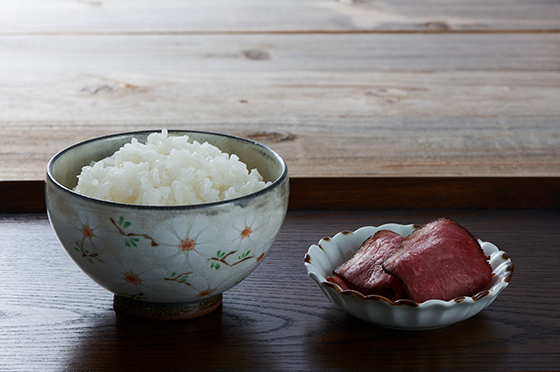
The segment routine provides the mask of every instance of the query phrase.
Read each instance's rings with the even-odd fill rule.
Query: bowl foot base
[[[155,303],[139,301],[117,295],[114,296],[114,307],[119,310],[127,314],[143,318],[165,320],[177,320],[194,318],[208,314],[218,308],[222,302],[222,294],[221,294],[195,302],[171,304]]]

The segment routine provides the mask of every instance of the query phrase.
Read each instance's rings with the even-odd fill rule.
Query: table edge
[[[289,209],[297,210],[306,209],[556,209],[560,207],[560,177],[349,177],[292,177],[290,181],[290,194]],[[0,213],[44,213],[46,209],[44,194],[45,181],[0,181]]]

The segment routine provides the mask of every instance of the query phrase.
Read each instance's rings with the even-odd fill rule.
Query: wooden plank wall
[[[557,2],[497,1],[456,1],[282,0],[214,0],[202,2],[77,0],[65,1],[22,0],[3,4],[0,19],[0,181],[42,181],[47,160],[57,151],[80,140],[109,133],[160,128],[210,130],[253,138],[277,150],[288,162],[291,177],[560,177],[560,6]]]

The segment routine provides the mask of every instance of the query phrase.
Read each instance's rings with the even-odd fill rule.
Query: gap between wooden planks
[[[54,36],[58,35],[65,36],[90,36],[94,35],[105,36],[117,35],[138,36],[152,35],[161,36],[168,35],[172,36],[183,35],[267,35],[329,34],[556,34],[560,33],[560,29],[497,29],[492,30],[476,29],[432,29],[424,30],[420,29],[416,30],[412,29],[376,30],[328,30],[324,29],[310,30],[229,30],[225,31],[213,30],[157,31],[18,31],[14,32],[10,31],[0,31],[0,36]]]

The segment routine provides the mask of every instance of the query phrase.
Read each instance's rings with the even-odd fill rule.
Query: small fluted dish
[[[258,143],[238,137],[217,133],[194,131],[169,131],[169,136],[189,136],[190,141],[207,142],[230,154],[235,154],[251,169],[256,168],[269,185],[259,191],[237,198],[204,204],[167,206],[137,205],[106,201],[83,195],[73,190],[82,167],[111,155],[134,138],[143,143],[152,131],[116,134],[84,141],[62,150],[51,159],[47,167],[46,196],[48,217],[64,249],[77,266],[100,286],[114,293],[114,307],[130,314],[151,319],[184,319],[203,315],[217,308],[222,300],[222,293],[241,282],[259,265],[272,246],[282,225],[287,210],[289,190],[287,167],[283,159],[271,149]]]
[[[491,280],[486,289],[471,296],[462,296],[449,301],[437,300],[430,300],[420,303],[406,299],[393,301],[382,296],[374,295],[365,296],[355,290],[343,290],[337,285],[325,279],[332,274],[334,269],[347,260],[355,253],[366,239],[381,230],[389,230],[407,237],[418,225],[403,225],[390,223],[378,227],[368,226],[360,228],[355,231],[346,231],[338,233],[334,237],[321,239],[317,245],[312,245],[305,256],[304,261],[309,276],[314,280],[326,297],[345,312],[357,318],[381,327],[406,330],[427,330],[445,327],[472,317],[490,305],[508,285],[513,273],[513,263],[507,254],[499,249],[492,243],[478,240],[493,270]]]

